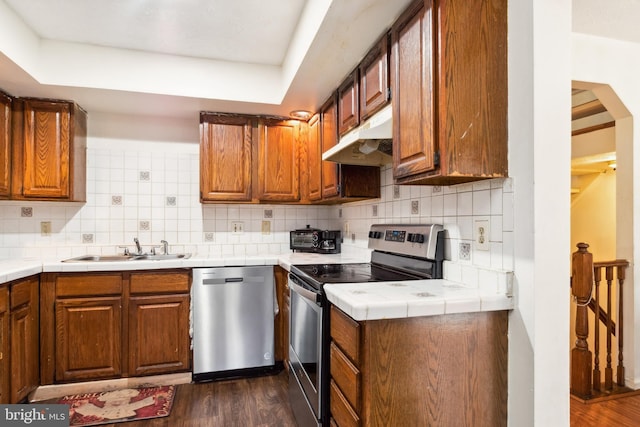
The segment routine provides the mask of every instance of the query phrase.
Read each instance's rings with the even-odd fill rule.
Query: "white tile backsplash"
[[[367,235],[372,223],[442,223],[449,232],[446,254],[457,256],[459,242],[473,242],[473,219],[479,216],[490,219],[490,251],[479,254],[473,249],[467,265],[509,269],[513,267],[513,186],[510,179],[496,179],[452,186],[399,186],[398,198],[394,198],[394,188],[391,166],[381,167],[381,198],[335,206],[208,204],[199,203],[199,147],[197,143],[128,141],[89,137],[87,153],[87,203],[73,203],[0,201],[0,259],[41,256],[62,258],[89,253],[107,254],[121,251],[120,245],[133,246],[133,238],[138,237],[142,245],[149,248],[164,239],[169,241],[171,250],[177,249],[212,256],[244,256],[289,252],[289,230],[307,226],[344,230],[345,222],[349,222],[349,235],[344,237],[343,252],[356,255],[368,254]],[[271,234],[263,235],[260,229],[265,209],[271,209]],[[231,234],[230,221],[244,221],[244,234]],[[52,235],[40,236],[40,221],[52,221]],[[94,243],[83,243],[82,237],[85,233],[94,235]],[[32,217],[21,217],[22,207],[32,208]],[[416,199],[419,203],[418,213],[412,213],[411,204]],[[148,222],[148,229],[140,230],[140,222]],[[141,172],[145,172],[146,181],[140,181]],[[377,205],[377,216],[373,215],[373,205]],[[118,196],[122,204],[112,204]],[[205,235],[213,237],[213,241],[205,240]]]

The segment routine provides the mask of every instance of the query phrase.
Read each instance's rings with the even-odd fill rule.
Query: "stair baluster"
[[[591,297],[593,282],[593,263],[592,254],[587,251],[589,245],[585,243],[578,243],[578,251],[574,252],[572,256],[572,293],[577,303],[576,310],[576,318],[575,329],[577,338],[574,347],[571,352],[571,389],[572,393],[584,398],[590,397],[592,393],[591,373],[592,361],[592,353],[589,351],[587,339],[588,335],[588,320],[587,305]]]

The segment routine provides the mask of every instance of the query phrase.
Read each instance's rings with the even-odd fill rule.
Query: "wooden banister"
[[[571,356],[571,393],[585,399],[593,398],[593,392],[601,392],[600,351],[600,323],[606,326],[605,341],[606,339],[606,365],[604,369],[604,384],[605,394],[613,391],[612,342],[612,337],[616,337],[618,345],[618,363],[616,373],[616,386],[624,388],[623,341],[623,286],[625,278],[625,271],[629,264],[626,260],[617,259],[612,261],[593,262],[592,256],[587,249],[590,245],[580,242],[577,246],[578,250],[572,254],[572,271],[571,284],[572,294],[576,304],[576,320],[575,324],[576,340]],[[587,340],[589,335],[588,324],[588,311],[589,307],[594,313],[594,354],[589,349]],[[600,285],[603,275],[603,269],[606,282],[606,309],[600,305]],[[613,318],[612,302],[617,282],[617,325]]]
[[[572,293],[577,305],[576,310],[576,317],[575,328],[577,339],[571,353],[571,392],[579,396],[586,398],[592,395],[592,391],[591,373],[592,367],[592,354],[588,347],[587,336],[588,338],[588,327],[587,304],[591,298],[593,279],[593,265],[592,254],[587,251],[588,244],[579,242],[577,251],[573,253],[572,260]]]

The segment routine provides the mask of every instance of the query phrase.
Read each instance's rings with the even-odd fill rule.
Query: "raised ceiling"
[[[73,99],[89,111],[114,111],[122,113],[196,118],[199,110],[287,115],[293,109],[315,110],[358,62],[407,5],[410,0],[111,0],[0,0],[0,87],[14,96],[36,96]]]
[[[17,0],[0,0],[0,88],[16,96],[34,96],[74,99],[90,112],[105,111],[133,114],[195,118],[200,110],[274,114],[286,115],[292,109],[316,109],[365,54],[367,50],[408,4],[409,0]],[[593,0],[573,0],[573,31],[640,42],[639,28],[629,16],[640,16],[640,0],[601,2]]]

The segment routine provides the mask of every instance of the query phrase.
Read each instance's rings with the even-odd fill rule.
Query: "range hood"
[[[392,104],[388,105],[361,124],[358,128],[354,129],[343,136],[337,145],[323,153],[322,160],[346,164],[361,165],[373,165],[378,166],[388,164],[392,162],[391,148],[392,136]]]

